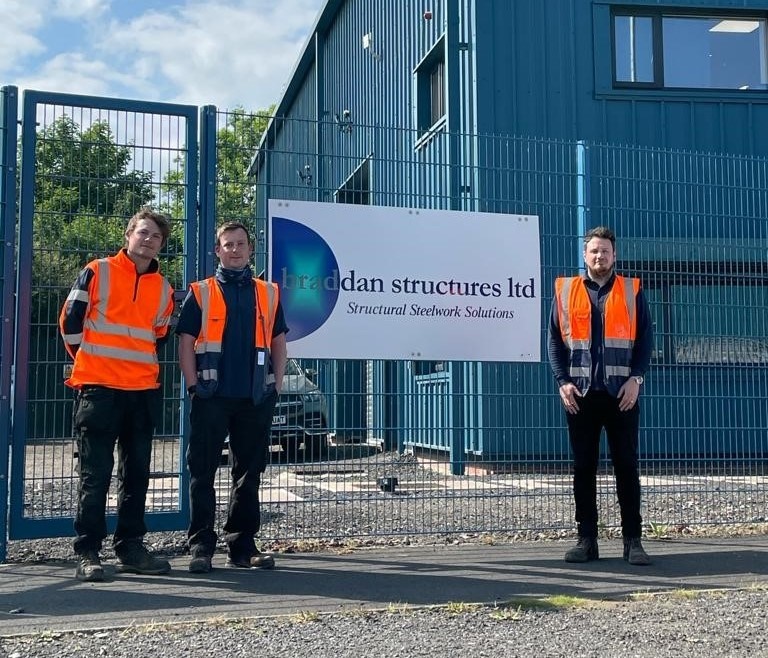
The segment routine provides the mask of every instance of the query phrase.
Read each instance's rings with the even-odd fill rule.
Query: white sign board
[[[280,285],[282,305],[289,330],[287,337],[290,356],[311,358],[506,361],[540,362],[541,328],[541,294],[539,224],[536,216],[274,200],[269,201],[269,276]]]

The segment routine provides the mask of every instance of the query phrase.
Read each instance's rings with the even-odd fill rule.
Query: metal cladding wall
[[[768,123],[768,91],[681,90],[663,89],[612,89],[612,7],[648,7],[655,10],[668,8],[686,11],[749,11],[765,17],[766,5],[762,0],[529,0],[486,0],[477,3],[477,62],[478,132],[589,140],[614,143],[754,155],[768,155],[768,133],[760,128]]]
[[[607,223],[618,231],[622,273],[641,276],[648,290],[659,343],[645,394],[652,416],[642,450],[645,457],[693,457],[716,454],[741,455],[740,440],[746,440],[755,454],[767,454],[768,409],[755,392],[767,378],[768,348],[761,342],[766,274],[763,255],[768,244],[768,180],[766,176],[767,133],[758,127],[768,120],[768,91],[612,90],[610,18],[614,0],[444,0],[431,6],[428,18],[421,2],[328,1],[277,114],[262,147],[264,159],[257,178],[273,197],[334,201],[365,167],[366,204],[532,214],[540,216],[542,273],[542,327],[546,327],[555,276],[575,273],[581,265],[581,236],[588,227]],[[469,456],[539,460],[565,454],[564,424],[547,362],[536,364],[424,364],[372,365],[370,397],[385,392],[400,396],[399,404],[375,409],[374,416],[394,442],[448,450],[454,463]],[[445,54],[446,117],[425,131],[417,119],[419,66],[437,44]],[[725,0],[681,1],[676,8],[766,10],[765,2]],[[327,383],[350,393],[363,381],[357,365],[346,376]],[[296,153],[306,155],[313,179],[300,176]],[[666,7],[668,2],[624,0],[620,6]],[[342,422],[364,432],[360,417]],[[749,337],[740,343],[739,330],[748,327]],[[743,308],[724,311],[735,298]]]

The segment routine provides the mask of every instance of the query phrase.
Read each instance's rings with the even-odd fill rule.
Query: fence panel
[[[763,393],[768,383],[767,331],[768,161],[761,159],[503,136],[420,134],[398,128],[274,118],[206,108],[202,112],[204,128],[201,170],[206,189],[199,249],[189,234],[167,254],[166,272],[184,263],[173,284],[185,283],[211,269],[214,220],[252,223],[257,240],[257,271],[266,264],[267,202],[272,198],[536,215],[540,218],[542,353],[546,353],[546,327],[555,277],[579,271],[584,229],[606,223],[618,232],[618,269],[643,278],[658,336],[651,370],[644,386],[641,457],[645,520],[652,528],[764,521],[768,492],[768,404]],[[565,423],[548,364],[307,359],[291,362],[291,376],[274,415],[270,466],[264,476],[262,538],[274,540],[344,540],[374,536],[562,532],[574,527],[569,452]],[[21,282],[30,282],[31,295],[20,294],[21,323],[16,357],[27,364],[15,402],[22,426],[26,480],[13,505],[26,515],[67,520],[74,508],[72,462],[63,433],[69,405],[59,381],[64,363],[51,315],[71,282],[58,253],[83,255],[90,244],[67,245],[65,232],[46,236],[37,229],[62,209],[43,203],[54,199],[25,149],[31,172],[21,178],[37,192],[22,191]],[[151,496],[150,511],[181,510],[187,496],[179,496],[183,420],[174,348],[166,354],[167,420],[158,452],[163,485]],[[180,165],[175,178],[160,174],[149,182],[155,193],[191,231],[190,170]],[[597,486],[601,520],[606,529],[618,533],[619,517],[610,467],[604,457]],[[218,503],[222,516],[229,502],[229,468],[224,463],[218,481]],[[191,118],[187,116],[180,162],[192,162]],[[34,532],[69,534],[69,526],[47,524]],[[67,111],[42,120],[31,141]],[[136,151],[171,152],[145,140]],[[491,245],[488,253],[503,259],[503,245]],[[472,149],[449,148],[452,138]],[[44,139],[45,149],[55,149],[56,139]],[[128,131],[117,141],[129,145]],[[14,474],[25,469],[14,461]]]
[[[69,364],[57,328],[58,313],[78,272],[89,260],[116,252],[124,243],[125,222],[141,205],[152,204],[174,219],[171,237],[161,256],[161,268],[176,289],[182,288],[196,273],[197,108],[193,107],[27,91],[24,96],[22,131],[19,248],[17,283],[16,354],[10,529],[10,538],[70,535],[77,496],[77,450],[71,434],[72,393],[62,384]],[[147,503],[147,524],[154,530],[186,527],[185,473],[181,459],[183,434],[182,393],[173,339],[160,354],[164,407],[153,453],[152,476]],[[109,522],[113,524],[116,498],[113,490],[108,501]]]
[[[257,225],[266,232],[266,199],[278,198],[532,214],[540,217],[543,272],[542,325],[545,329],[555,277],[581,268],[582,234],[590,226],[609,224],[619,233],[619,269],[644,279],[659,339],[644,396],[641,451],[645,519],[653,528],[736,522],[765,521],[768,411],[764,396],[768,364],[763,356],[767,302],[765,291],[766,179],[766,160],[669,151],[650,154],[642,149],[517,137],[462,135],[459,141],[473,145],[461,163],[450,162],[449,136],[439,132],[427,139],[408,130],[282,120],[273,122],[251,171],[257,199]],[[350,363],[328,360],[307,362],[329,406],[330,452],[322,463],[308,455],[303,464],[276,458],[267,480],[265,537],[283,538],[562,530],[573,527],[569,451],[564,420],[548,365],[429,362],[377,363],[371,390],[357,389],[374,400],[379,413],[364,415],[362,428],[341,422],[338,410],[355,403],[346,384]],[[609,462],[604,454],[598,492],[602,523],[617,532],[619,519]],[[719,362],[704,362],[701,354],[719,350]],[[713,277],[713,266],[721,281],[712,289],[702,276]],[[720,314],[720,328],[706,327],[709,318]],[[726,272],[738,279],[723,286]],[[687,288],[675,281],[683,273]],[[671,233],[670,222],[684,229]]]

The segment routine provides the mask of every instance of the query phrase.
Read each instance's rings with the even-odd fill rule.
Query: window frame
[[[768,89],[741,89],[730,87],[707,87],[665,86],[664,73],[663,18],[706,18],[724,20],[754,20],[763,22],[766,34],[765,52],[766,61],[762,63],[762,67],[768,67],[768,10],[761,11],[753,9],[739,10],[729,10],[717,8],[671,7],[654,7],[643,5],[617,5],[611,5],[609,15],[611,90],[620,92],[624,91],[645,90],[659,92],[685,92],[691,94],[766,94]],[[653,82],[638,82],[617,80],[616,41],[616,17],[627,17],[648,18],[652,20],[652,32]],[[596,48],[595,52],[596,58],[599,54]]]
[[[414,120],[418,135],[431,134],[447,121],[448,106],[446,37],[444,33],[435,42],[413,70],[415,99],[414,108]],[[442,92],[438,105],[441,105],[442,113],[436,117],[433,90],[433,76],[439,69],[441,73],[441,88]]]

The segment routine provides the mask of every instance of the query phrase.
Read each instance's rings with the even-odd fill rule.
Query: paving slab
[[[643,540],[655,563],[647,567],[634,567],[622,561],[620,540],[600,541],[601,560],[583,565],[566,564],[561,558],[572,542],[523,542],[501,545],[468,544],[357,550],[343,554],[325,553],[277,554],[275,570],[245,570],[224,568],[225,555],[216,554],[212,573],[197,576],[187,572],[188,557],[172,558],[172,573],[155,577],[121,574],[108,564],[106,583],[82,583],[74,579],[74,562],[16,563],[0,565],[0,635],[83,629],[109,628],[143,624],[295,614],[307,612],[322,613],[451,603],[495,603],[521,597],[565,595],[598,599],[621,599],[637,593],[666,591],[684,588],[703,589],[768,586],[768,536],[728,539]]]

